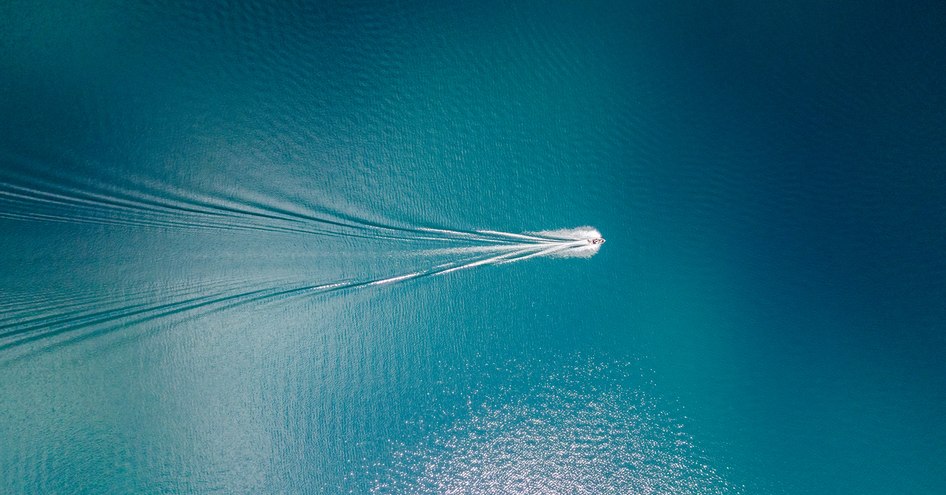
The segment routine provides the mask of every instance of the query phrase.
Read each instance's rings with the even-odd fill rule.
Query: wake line
[[[118,308],[108,308],[115,301],[104,296],[83,300],[68,301],[64,304],[44,306],[45,311],[41,313],[34,308],[15,313],[0,320],[0,339],[16,333],[24,333],[34,329],[46,328],[65,322],[74,321],[99,314],[105,314],[122,309],[132,309],[140,307],[147,307],[156,297],[169,298],[201,294],[213,289],[223,289],[245,285],[245,283],[231,281],[187,286],[162,293],[158,291],[145,289],[130,293],[122,294],[125,306]]]
[[[43,191],[30,191],[32,196],[16,192],[0,190],[0,199],[5,199],[13,206],[24,206],[30,209],[0,212],[0,218],[47,221],[62,223],[82,223],[146,227],[171,227],[228,230],[252,230],[268,232],[298,233],[342,237],[415,241],[423,240],[442,241],[446,239],[419,236],[412,238],[377,233],[373,236],[360,233],[334,231],[322,228],[294,226],[305,223],[300,220],[281,218],[277,216],[248,213],[249,218],[243,218],[238,215],[218,212],[208,212],[192,209],[179,209],[175,212],[112,201],[91,200],[79,195],[72,197],[60,193],[54,194]],[[69,215],[35,212],[35,203],[70,207]],[[214,217],[201,220],[189,220],[194,214]],[[287,221],[290,226],[274,225],[273,220]],[[220,217],[244,221],[219,222]],[[15,189],[24,189],[6,184],[0,184]],[[118,217],[114,215],[116,210],[124,214]],[[269,223],[260,225],[261,220]]]
[[[9,204],[0,214],[0,218],[33,221],[47,221],[63,223],[88,223],[106,225],[234,230],[251,230],[372,239],[380,239],[415,242],[420,241],[448,242],[511,243],[506,235],[421,227],[402,227],[380,224],[350,217],[346,222],[304,212],[297,212],[256,201],[245,201],[242,205],[225,199],[213,198],[194,193],[188,198],[171,191],[165,191],[160,195],[137,191],[121,191],[110,194],[50,183],[31,178],[35,185],[27,186],[8,181],[0,183],[0,202]]]
[[[427,241],[442,242],[511,243],[508,237],[477,232],[428,227],[403,226],[372,221],[322,207],[320,212],[298,203],[280,206],[274,201],[251,191],[244,191],[242,197],[230,198],[185,190],[155,181],[124,179],[133,187],[124,188],[116,184],[104,184],[79,177],[73,178],[63,174],[61,170],[47,170],[26,174],[10,171],[0,172],[0,217],[14,220],[109,224],[126,226],[242,230],[254,230],[404,241],[408,242]],[[29,163],[27,158],[7,153],[9,159]],[[14,208],[4,207],[4,202]]]
[[[430,241],[457,244],[515,244],[521,242],[554,242],[563,240],[537,232],[518,234],[488,230],[462,230],[428,226],[409,226],[373,221],[323,206],[313,208],[300,202],[280,203],[257,192],[244,190],[236,196],[229,197],[182,189],[166,183],[140,178],[124,178],[125,186],[100,182],[91,177],[70,176],[62,172],[72,167],[46,168],[38,171],[28,158],[18,154],[4,153],[6,159],[25,163],[32,171],[28,174],[11,170],[0,172],[0,218],[9,220],[108,225],[128,227],[168,228],[271,232],[414,242]]]
[[[549,243],[558,241],[561,239],[555,239],[532,235],[508,233],[490,230],[481,230],[477,232],[484,234],[526,240],[534,242]]]
[[[37,352],[84,340],[134,325],[153,321],[179,314],[197,316],[254,303],[270,302],[305,296],[321,295],[341,291],[395,284],[423,278],[444,275],[481,266],[508,264],[544,256],[564,256],[587,257],[597,252],[604,240],[596,230],[585,227],[564,232],[572,239],[563,241],[537,241],[512,245],[495,245],[441,250],[442,254],[463,255],[458,259],[402,274],[362,280],[343,280],[317,284],[284,280],[263,280],[248,284],[244,281],[230,281],[196,284],[168,291],[143,289],[129,294],[120,303],[108,304],[100,298],[88,295],[74,298],[65,297],[40,312],[37,306],[0,319],[0,359],[4,358],[2,352],[30,344],[38,344]]]

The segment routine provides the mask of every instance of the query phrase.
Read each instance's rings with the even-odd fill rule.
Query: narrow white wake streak
[[[543,256],[547,256],[566,250],[578,247],[582,244],[587,244],[583,241],[576,241],[578,242],[573,242],[561,244],[519,257],[507,260],[503,260],[502,263],[510,263],[517,262],[536,257]]]
[[[391,277],[370,282],[365,285],[366,287],[369,286],[383,285],[397,282],[406,280],[420,276],[426,272],[421,271],[419,272],[414,272],[409,274]]]
[[[545,243],[550,242],[555,242],[557,239],[550,239],[545,237],[541,237],[533,235],[509,233],[505,232],[489,230],[480,230],[476,231],[483,234],[506,237],[518,239],[522,239],[531,241],[536,242],[541,242]]]
[[[437,275],[444,274],[486,264],[493,264],[500,261],[504,258],[531,251],[536,248],[531,246],[525,248],[521,248],[517,251],[510,252],[495,256],[491,256],[483,259],[465,260],[441,264],[428,269],[414,272],[365,282],[356,282],[350,283],[351,287],[366,287],[390,284],[426,276]]]
[[[496,243],[508,243],[513,241],[495,238],[496,235],[503,236],[515,236],[515,234],[510,234],[499,232],[482,231],[470,232],[465,232],[452,230],[427,227],[421,227],[416,229],[418,230],[426,232],[436,233],[459,237],[476,241]]]
[[[503,254],[496,256],[487,258],[457,266],[448,268],[434,272],[433,274],[441,275],[457,271],[490,264],[496,264],[507,258],[532,251],[537,248],[534,247],[524,249]]]
[[[441,248],[418,251],[417,254],[432,256],[459,254],[494,253],[498,253],[512,251],[520,249],[533,248],[537,248],[542,247],[535,244],[517,243],[519,244],[510,244],[460,247],[452,248]]]
[[[585,240],[598,238],[602,237],[601,233],[595,228],[588,226],[579,227],[570,229],[562,229],[534,232],[526,233],[546,238],[550,238],[556,240]]]

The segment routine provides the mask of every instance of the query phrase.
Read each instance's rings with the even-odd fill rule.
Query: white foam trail
[[[484,231],[478,231],[474,233],[428,227],[420,227],[415,230],[425,232],[448,235],[480,242],[503,243],[509,243],[509,240],[492,238],[488,236],[481,235]]]
[[[549,257],[556,258],[591,258],[596,254],[600,248],[600,245],[595,245],[585,244],[587,245],[574,246],[562,251],[548,254]]]
[[[509,263],[531,258],[545,256],[559,258],[589,258],[595,255],[602,244],[593,240],[603,239],[601,233],[595,228],[588,226],[583,226],[579,228],[550,230],[521,234],[510,233],[490,230],[482,230],[476,231],[485,235],[499,236],[529,241],[513,244],[478,246],[439,249],[424,251],[424,254],[435,255],[465,254],[474,253],[495,253],[503,258],[498,260],[494,258],[492,262],[499,263]],[[475,266],[486,264],[478,261]]]
[[[589,226],[580,227],[569,229],[561,229],[526,233],[549,238],[563,240],[585,240],[597,238],[601,238],[602,236],[598,230]]]
[[[546,237],[540,237],[535,235],[521,234],[510,233],[498,231],[488,230],[478,230],[477,232],[482,234],[489,235],[506,237],[518,239],[522,239],[531,241],[536,242],[554,242],[556,239],[550,239]]]
[[[434,256],[457,254],[496,253],[507,251],[537,247],[535,244],[518,243],[520,244],[511,244],[461,247],[453,248],[442,248],[419,251],[419,254]]]
[[[489,264],[497,264],[507,258],[520,254],[531,251],[536,248],[529,248],[520,250],[471,262],[458,266],[445,269],[435,272],[435,274],[445,274],[461,270]]]
[[[521,261],[532,258],[542,256],[551,256],[563,251],[577,247],[575,242],[571,242],[573,243],[557,244],[551,247],[534,252],[521,257],[501,261],[501,263],[511,263]]]
[[[391,277],[370,282],[365,286],[370,286],[383,285],[387,284],[401,281],[406,280],[417,277],[424,274],[424,272],[414,272],[409,274]]]

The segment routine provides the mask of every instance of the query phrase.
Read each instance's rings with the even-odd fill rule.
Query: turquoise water
[[[94,6],[13,1],[0,8],[0,493],[763,493],[943,493],[946,489],[945,260],[946,13],[936,3],[895,6],[877,2],[695,5],[681,2],[599,3],[577,6],[537,3],[291,5],[259,2],[97,2]],[[592,226],[608,241],[589,257],[508,235]]]

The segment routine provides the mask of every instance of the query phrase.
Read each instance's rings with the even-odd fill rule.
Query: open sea
[[[802,1],[443,2],[8,0],[0,2],[0,494],[944,494],[946,490],[946,8],[942,2]]]

